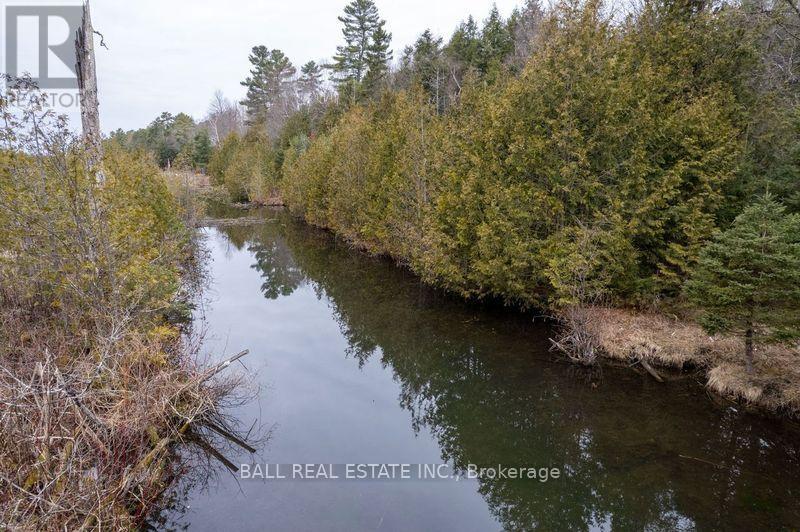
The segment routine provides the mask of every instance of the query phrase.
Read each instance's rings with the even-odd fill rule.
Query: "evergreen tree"
[[[317,99],[322,91],[322,69],[315,61],[309,61],[301,67],[301,75],[298,81],[298,87],[301,97],[304,102],[309,103]]]
[[[201,129],[195,136],[193,146],[193,152],[192,161],[194,168],[199,169],[205,172],[211,158],[212,152],[212,146],[209,134],[206,129]]]
[[[251,64],[250,77],[240,83],[247,88],[247,94],[245,99],[242,103],[246,108],[247,121],[249,125],[266,124],[271,114],[275,111],[285,114],[290,103],[292,88],[292,81],[296,73],[296,69],[282,51],[277,49],[269,50],[264,46],[255,46],[249,58]]]
[[[480,37],[477,54],[477,65],[480,71],[485,74],[502,63],[505,59],[513,50],[513,41],[511,33],[508,26],[503,20],[496,5],[494,5],[488,18],[485,22]]]
[[[389,71],[389,64],[392,59],[393,55],[390,48],[391,44],[392,35],[385,30],[385,21],[381,20],[372,35],[372,40],[367,51],[367,73],[365,77],[365,87],[368,93],[373,94]]]
[[[479,42],[478,28],[474,19],[471,15],[466,22],[462,23],[453,34],[447,48],[447,53],[451,58],[465,67],[476,66],[480,41]]]
[[[442,39],[434,36],[429,28],[418,38],[411,52],[412,67],[414,74],[414,80],[419,83],[425,89],[438,111],[442,110],[442,101],[444,96],[443,83],[446,72],[442,60]]]
[[[157,119],[153,121],[143,133],[143,136],[133,133],[136,138],[134,144],[154,153],[158,162],[161,167],[167,167],[173,164],[179,153],[192,142],[197,127],[192,117],[184,113],[173,115],[168,112],[163,112]]]
[[[219,148],[213,152],[209,162],[208,169],[212,184],[217,185],[223,185],[226,172],[234,156],[238,150],[242,138],[235,132],[231,132],[221,143]]]
[[[800,214],[788,215],[784,206],[767,195],[744,211],[735,221],[731,228],[721,233],[701,252],[698,264],[686,286],[686,291],[692,301],[705,311],[700,321],[710,333],[727,332],[744,336],[747,367],[751,373],[753,369],[754,342],[759,338],[769,341],[800,338]]]
[[[358,99],[362,91],[362,84],[371,70],[371,82],[378,82],[385,73],[391,55],[388,48],[391,37],[384,29],[385,22],[380,19],[377,7],[372,0],[354,0],[344,8],[345,15],[337,18],[343,25],[344,45],[337,47],[337,52],[331,65],[342,96],[354,102]]]
[[[532,53],[534,44],[533,42],[539,31],[540,26],[544,18],[544,13],[539,0],[526,0],[524,7],[521,11],[516,10],[509,20],[508,26],[513,39],[513,51],[510,59],[511,65],[516,71],[520,71],[524,67]]]

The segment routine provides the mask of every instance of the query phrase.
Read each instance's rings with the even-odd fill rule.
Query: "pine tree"
[[[389,71],[389,64],[392,59],[393,55],[390,48],[391,44],[392,35],[385,30],[385,21],[381,20],[372,35],[372,40],[367,51],[367,65],[368,69],[365,78],[365,87],[368,93],[374,93]]]
[[[380,20],[378,10],[372,0],[354,0],[344,8],[345,15],[337,18],[343,25],[342,32],[346,43],[338,47],[332,67],[341,96],[355,102],[361,96],[363,82],[369,73],[372,82],[378,82],[386,72],[381,69],[388,66],[388,60],[392,57],[388,50],[391,37],[384,29],[385,22]]]
[[[248,125],[266,124],[272,112],[277,110],[285,115],[290,104],[292,88],[291,83],[296,73],[296,69],[282,51],[277,49],[269,50],[264,46],[255,46],[249,58],[252,67],[250,76],[240,84],[248,88],[245,100],[241,103],[245,106]]]
[[[490,70],[503,62],[508,55],[513,51],[513,41],[511,33],[508,26],[503,20],[496,5],[493,5],[491,12],[482,29],[478,47],[477,65],[480,71],[485,74]]]
[[[315,61],[309,61],[301,67],[301,76],[298,82],[298,87],[302,100],[307,103],[312,102],[318,98],[322,90],[322,69]]]
[[[744,211],[735,221],[731,228],[721,233],[701,252],[698,264],[686,286],[686,291],[691,300],[705,311],[700,321],[710,333],[725,332],[742,335],[745,341],[745,353],[748,371],[752,373],[755,341],[760,338],[766,341],[787,340],[800,338],[800,214],[787,215],[785,207],[767,195]]]
[[[204,173],[208,166],[212,153],[212,146],[209,134],[206,129],[201,129],[195,136],[194,140],[192,162],[194,168],[201,169]]]

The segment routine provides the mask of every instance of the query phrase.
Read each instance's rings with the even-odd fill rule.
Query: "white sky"
[[[341,40],[340,24],[337,19],[348,0],[260,0],[231,0],[225,1],[193,0],[91,0],[94,28],[103,33],[109,50],[99,48],[99,38],[95,38],[100,96],[102,129],[107,132],[118,128],[133,129],[145,126],[163,111],[189,113],[197,119],[202,118],[215,90],[220,89],[231,99],[240,99],[245,91],[238,83],[248,75],[249,67],[247,57],[252,46],[260,44],[283,50],[297,67],[309,60],[319,60],[331,57]],[[375,0],[393,35],[392,46],[398,59],[401,50],[428,27],[447,39],[459,23],[471,14],[480,22],[487,16],[491,7],[491,0]],[[503,17],[507,17],[522,0],[496,0]]]

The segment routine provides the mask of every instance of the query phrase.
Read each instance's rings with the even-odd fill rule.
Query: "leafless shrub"
[[[552,348],[564,354],[574,363],[589,366],[595,365],[602,351],[602,347],[593,334],[591,323],[595,318],[590,308],[583,305],[572,305],[559,311],[558,317],[560,322],[558,335],[551,340]]]

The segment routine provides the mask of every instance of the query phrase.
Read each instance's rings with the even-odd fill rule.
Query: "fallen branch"
[[[200,383],[205,382],[217,374],[228,368],[232,364],[245,356],[249,354],[249,350],[245,350],[227,360],[222,362],[207,372],[205,376],[198,382]]]
[[[208,428],[251,453],[255,453],[257,450],[248,444],[243,440],[230,433],[230,432],[219,426],[209,420],[203,420],[202,424]]]
[[[226,369],[233,363],[249,354],[249,350],[245,350],[212,368],[203,374],[198,380],[194,380],[186,384],[176,393],[178,397],[194,386],[199,386],[201,385],[219,373]]]
[[[76,393],[67,386],[59,369],[54,366],[54,372],[58,383],[62,388],[66,395],[71,399],[85,419],[86,419],[95,431],[99,431],[105,434],[108,432],[108,428],[89,408],[85,406]]]
[[[645,370],[659,382],[664,382],[664,380],[652,367],[645,359],[640,359],[639,362]]]
[[[233,473],[239,472],[239,467],[237,466],[223,455],[216,449],[200,437],[190,433],[189,440],[200,447],[205,451],[214,457],[229,469]]]

